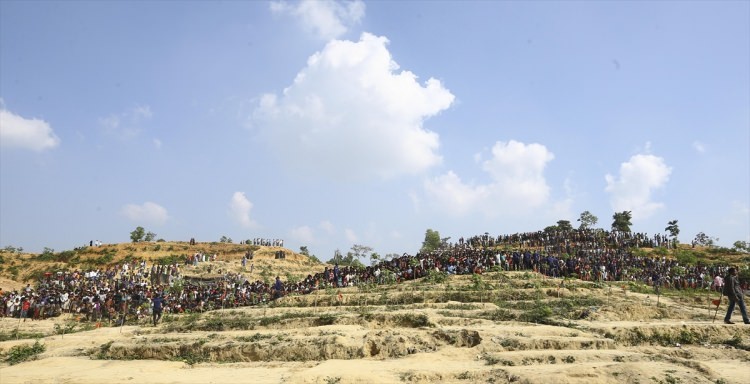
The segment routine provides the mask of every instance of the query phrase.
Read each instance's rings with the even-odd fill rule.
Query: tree
[[[147,232],[144,238],[144,241],[149,242],[153,241],[156,237],[157,236],[154,232],[148,231],[150,232]]]
[[[624,211],[622,212],[617,212],[613,214],[612,230],[624,232],[630,232],[630,226],[632,225],[631,221],[632,217],[632,211]]]
[[[142,226],[138,226],[135,230],[130,233],[130,239],[131,239],[133,243],[142,242],[145,236],[145,230]]]
[[[351,249],[355,257],[359,259],[366,257],[373,252],[373,248],[368,246],[355,244],[351,247]]]
[[[357,255],[353,252],[347,252],[346,256],[342,255],[341,250],[336,249],[333,257],[327,262],[330,264],[337,264],[341,266],[350,266],[364,268],[364,264],[359,260]],[[371,252],[372,248],[364,246],[359,246],[358,251],[368,253],[366,252]]]
[[[573,230],[573,228],[569,220],[559,220],[557,223],[558,230],[563,231],[568,231]]]
[[[695,237],[693,241],[693,245],[705,246],[709,247],[713,246],[715,241],[719,240],[711,237],[710,237],[703,232],[699,232]]]
[[[224,236],[222,236],[219,241],[221,243],[230,243],[230,245],[233,241],[230,237]]]
[[[327,262],[330,264],[341,264],[344,260],[344,258],[340,250],[338,249],[337,248],[334,252],[334,256]]]
[[[309,251],[307,246],[300,246],[300,254],[307,256],[309,256]]]
[[[370,253],[371,265],[375,265],[381,260],[381,256],[376,252]]]
[[[449,240],[451,239],[450,235],[449,237],[441,238],[440,242],[441,246],[441,248],[448,248],[449,246]]]
[[[390,253],[385,255],[384,260],[392,260],[397,258],[401,255],[394,253]]]
[[[7,245],[3,250],[3,251],[11,253],[22,253],[24,248],[20,247],[17,248],[11,245]]]
[[[678,225],[678,220],[672,220],[668,222],[668,225],[665,229],[665,231],[670,233],[670,236],[674,239],[676,239],[679,234],[680,231]]]
[[[733,246],[736,251],[745,252],[750,252],[750,244],[746,241],[738,241],[734,242]]]
[[[427,229],[425,234],[425,238],[421,247],[420,252],[430,252],[439,249],[441,245],[441,238],[439,232],[431,229]]]
[[[598,218],[590,212],[588,210],[581,213],[579,219],[576,220],[581,223],[580,224],[579,229],[588,229],[592,227],[597,224],[598,220]]]

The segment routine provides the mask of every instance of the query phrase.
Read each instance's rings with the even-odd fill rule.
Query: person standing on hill
[[[724,279],[717,273],[713,281],[713,289],[718,292],[722,292],[724,283]]]
[[[152,299],[153,323],[155,327],[160,319],[161,319],[162,315],[164,302],[164,298],[157,292],[155,296]]]
[[[729,301],[728,309],[724,319],[725,324],[735,324],[730,320],[736,304],[738,305],[745,324],[750,324],[750,320],[748,317],[747,310],[744,301],[744,293],[739,283],[737,269],[734,267],[729,268],[727,276],[725,277],[723,294],[728,297]]]
[[[274,299],[277,299],[283,296],[283,284],[281,281],[279,276],[277,276],[276,279],[274,286]]]

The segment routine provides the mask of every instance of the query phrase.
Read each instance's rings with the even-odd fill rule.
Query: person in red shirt
[[[24,297],[23,300],[21,307],[21,311],[20,316],[23,320],[25,323],[26,317],[28,317],[28,312],[30,308],[31,304],[28,298]]]

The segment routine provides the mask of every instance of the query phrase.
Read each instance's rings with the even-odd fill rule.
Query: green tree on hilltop
[[[130,232],[130,239],[131,239],[133,243],[135,243],[143,241],[146,235],[145,229],[143,227],[139,226],[134,230],[134,231]]]
[[[576,220],[581,223],[580,224],[579,229],[589,229],[596,225],[598,221],[598,217],[597,217],[587,210],[581,213],[579,219]]]
[[[422,246],[420,250],[422,252],[428,252],[436,250],[440,248],[441,244],[441,238],[439,232],[431,229],[427,229],[425,234],[425,238],[423,242]]]
[[[674,239],[676,239],[680,232],[678,224],[678,220],[672,220],[668,222],[668,226],[665,229],[665,231],[670,233],[670,236]]]
[[[568,231],[573,230],[573,227],[570,221],[566,220],[560,220],[557,222],[557,226],[558,230],[563,231]]]
[[[632,211],[624,211],[622,212],[617,212],[613,214],[612,230],[624,232],[631,232],[630,226],[632,225],[631,221],[632,217]]]

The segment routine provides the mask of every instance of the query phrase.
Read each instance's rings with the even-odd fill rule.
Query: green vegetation
[[[15,346],[10,349],[6,358],[5,361],[11,365],[13,365],[30,360],[35,360],[39,354],[43,353],[46,349],[46,345],[42,344],[38,340],[32,345],[24,344]]]
[[[45,335],[41,333],[37,332],[20,332],[15,329],[9,332],[0,332],[0,342],[11,340],[26,339],[39,339],[45,337]]]

